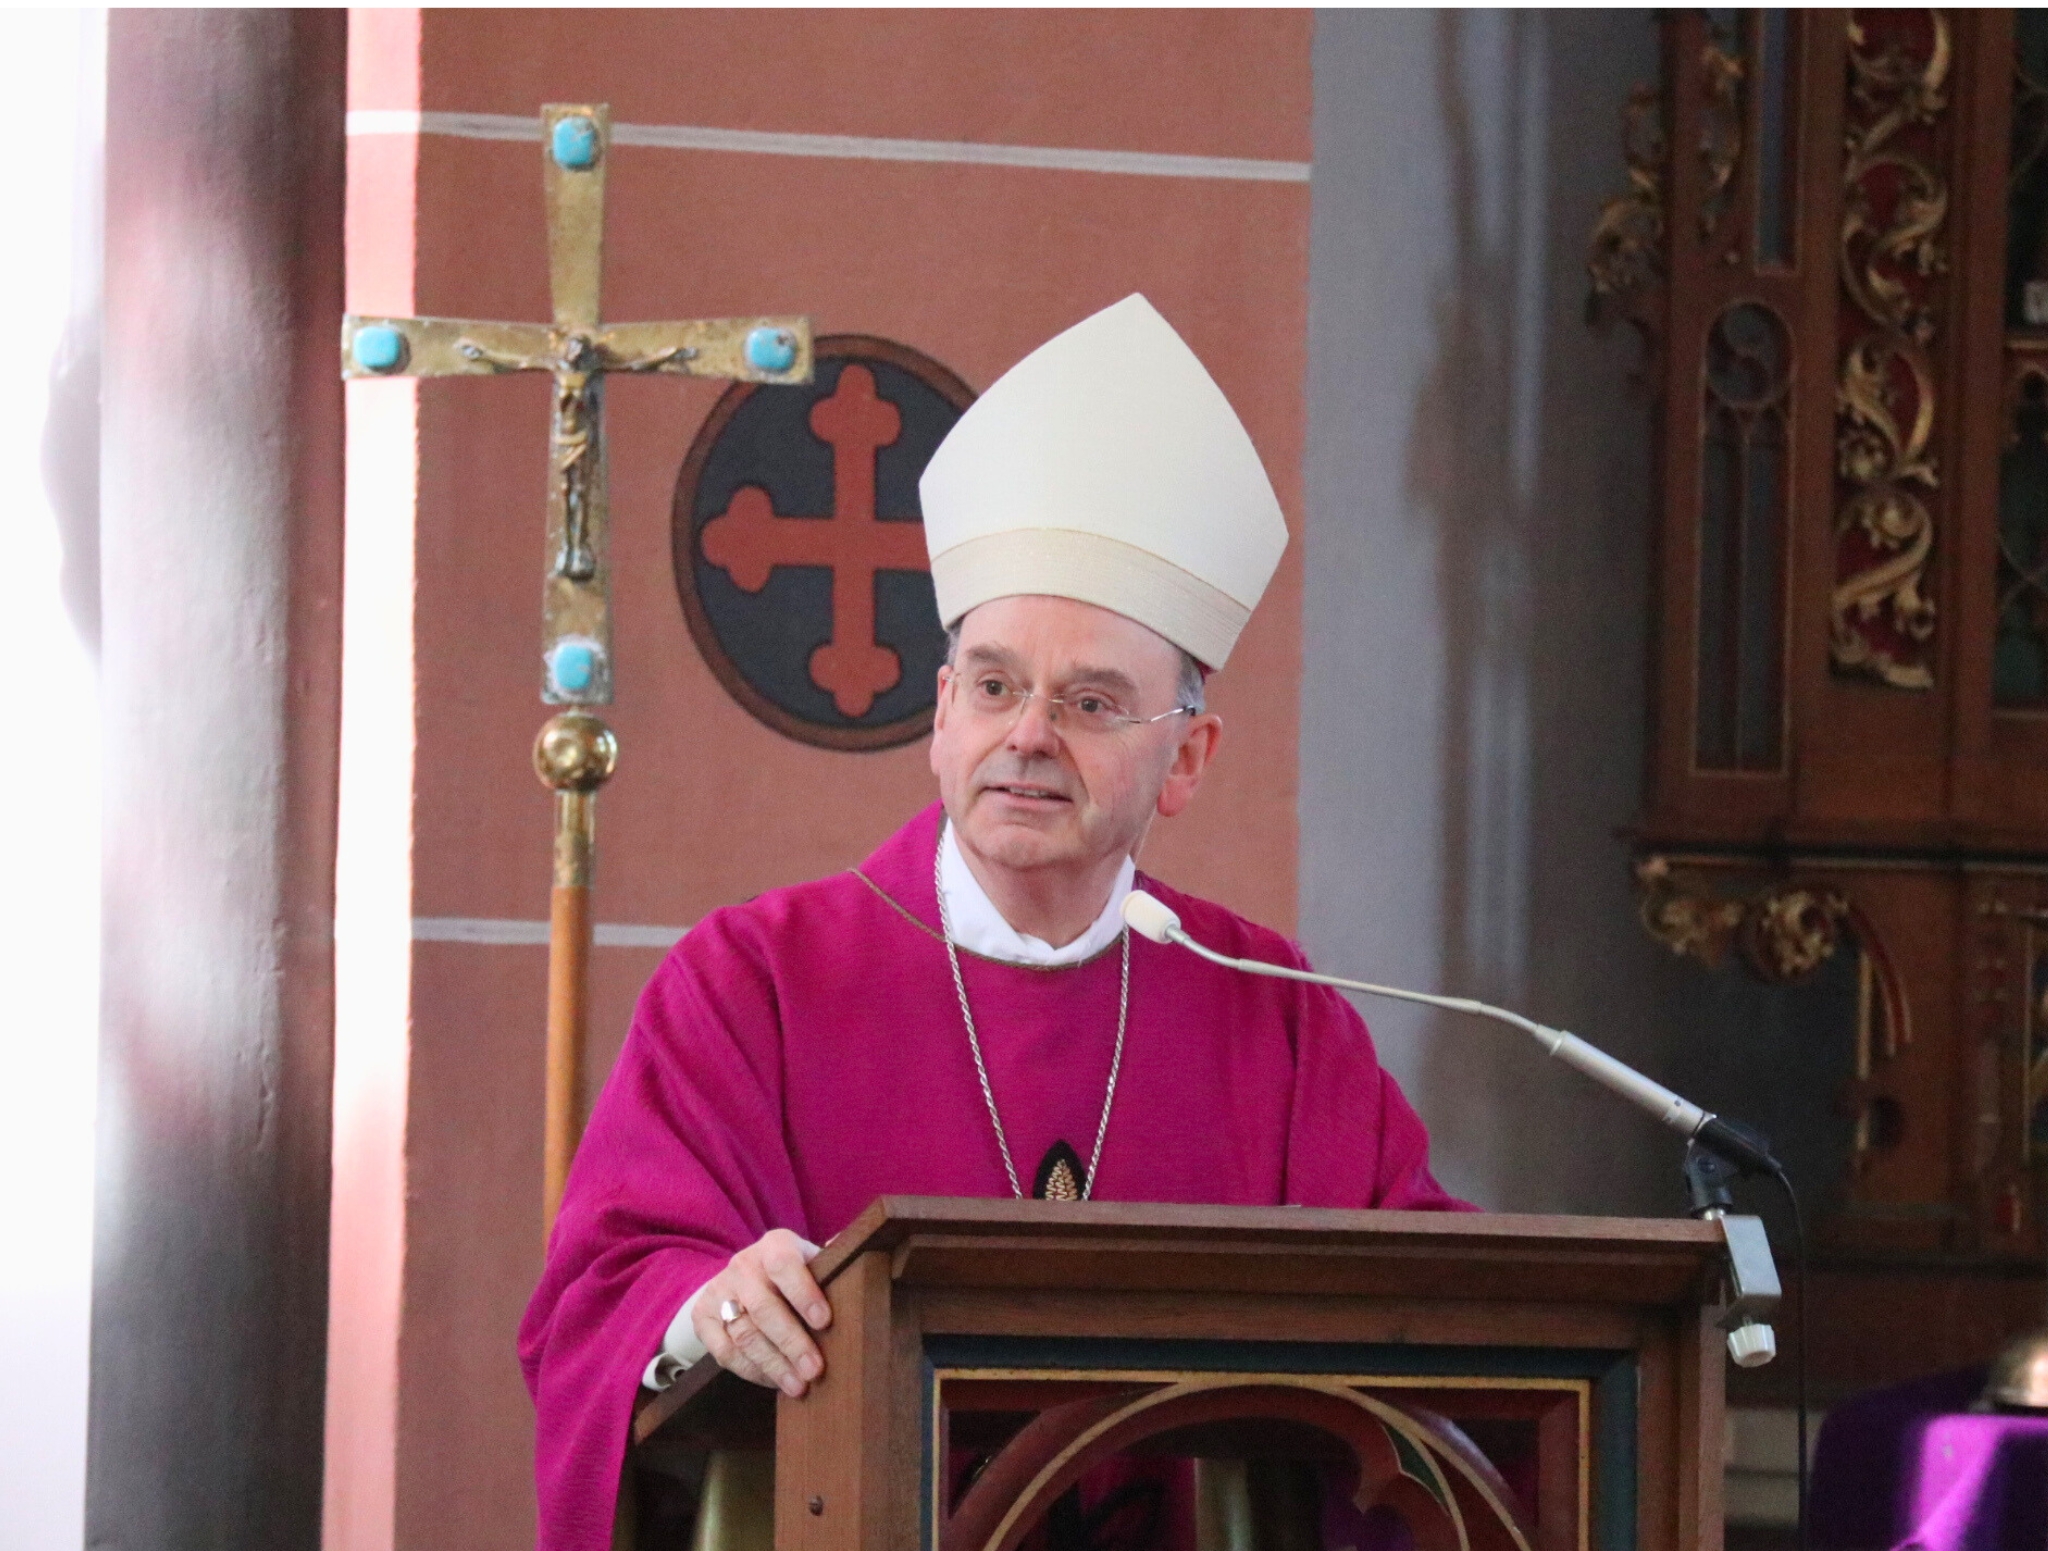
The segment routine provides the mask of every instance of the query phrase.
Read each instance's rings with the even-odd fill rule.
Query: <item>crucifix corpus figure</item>
[[[607,550],[608,510],[603,434],[603,383],[609,373],[657,373],[789,384],[809,382],[814,364],[808,319],[770,317],[604,325],[600,320],[605,171],[612,140],[607,106],[554,104],[540,117],[554,321],[548,324],[348,316],[342,329],[343,373],[348,378],[453,376],[539,371],[554,377],[542,634],[542,700],[569,709],[544,724],[533,755],[540,778],[557,793],[548,1008],[544,1231],[552,1226],[582,1122],[581,1068],[585,1029],[595,795],[616,766],[616,740],[604,721],[588,710],[613,698]]]

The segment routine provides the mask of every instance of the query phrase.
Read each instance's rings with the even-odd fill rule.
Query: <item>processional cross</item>
[[[543,702],[572,708],[545,723],[535,746],[535,767],[556,796],[548,1001],[543,1229],[551,1229],[582,1124],[581,1068],[586,1027],[596,792],[616,767],[617,743],[606,723],[583,707],[610,703],[612,696],[607,544],[608,512],[602,414],[604,377],[613,372],[654,373],[797,385],[810,381],[814,361],[808,319],[758,318],[602,325],[600,314],[605,169],[611,142],[606,105],[545,106],[541,122],[554,322],[541,324],[348,316],[343,322],[343,373],[350,378],[451,376],[543,371],[554,377],[542,634]]]

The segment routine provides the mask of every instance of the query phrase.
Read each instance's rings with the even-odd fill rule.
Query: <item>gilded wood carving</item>
[[[1628,315],[1647,330],[1651,325],[1638,303],[1665,279],[1663,248],[1666,227],[1664,186],[1667,145],[1662,98],[1650,87],[1639,85],[1631,91],[1623,112],[1623,140],[1628,191],[1604,202],[1589,239],[1587,264],[1590,286],[1587,307],[1589,321],[1598,322],[1616,313]]]
[[[1720,964],[1732,946],[1750,973],[1766,985],[1790,985],[1805,980],[1835,955],[1847,938],[1857,958],[1858,992],[1855,1059],[1836,1101],[1857,1119],[1849,1159],[1852,1171],[1863,1172],[1876,1152],[1895,1143],[1900,1110],[1884,1070],[1913,1039],[1912,1016],[1903,981],[1872,920],[1838,889],[1797,878],[1724,894],[1692,868],[1675,865],[1672,858],[1654,853],[1636,863],[1641,921],[1650,935],[1677,955],[1691,957],[1710,968]]]
[[[1836,668],[1903,689],[1931,689],[1936,608],[1927,586],[1936,538],[1934,517],[1924,497],[1941,483],[1931,445],[1937,412],[1930,347],[1939,325],[1932,278],[1948,267],[1943,234],[1949,211],[1948,185],[1932,159],[1932,128],[1948,105],[1946,91],[1952,56],[1949,21],[1940,11],[1928,11],[1923,29],[1853,21],[1849,26],[1847,133],[1839,259],[1847,335],[1837,387],[1836,577],[1831,598],[1831,657]]]
[[[1726,898],[1675,872],[1668,857],[1653,854],[1636,863],[1636,875],[1641,890],[1640,913],[1646,931],[1675,954],[1692,957],[1711,968],[1720,962],[1731,945],[1738,947],[1751,972],[1766,983],[1783,984],[1803,979],[1832,957],[1841,940],[1841,926],[1852,910],[1847,900],[1833,889],[1799,884],[1772,884],[1742,898]]]
[[[1746,71],[1738,20],[1709,21],[1708,38],[1701,52],[1701,69],[1705,92],[1699,148],[1705,183],[1700,202],[1699,231],[1702,242],[1712,240],[1734,201],[1736,175],[1742,158],[1745,109],[1743,87]]]

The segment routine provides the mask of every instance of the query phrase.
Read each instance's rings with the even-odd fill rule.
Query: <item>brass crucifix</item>
[[[602,413],[604,377],[612,372],[653,373],[789,384],[809,382],[814,362],[808,319],[758,318],[604,325],[600,321],[605,169],[612,141],[606,105],[545,106],[541,122],[554,322],[550,324],[358,317],[343,320],[343,375],[349,378],[548,372],[554,377],[542,637],[542,700],[571,708],[546,722],[535,747],[535,767],[557,796],[551,914],[543,1224],[551,1230],[582,1123],[581,1069],[586,1025],[595,796],[616,765],[616,740],[604,721],[584,708],[611,702],[613,679],[608,591],[608,513]]]

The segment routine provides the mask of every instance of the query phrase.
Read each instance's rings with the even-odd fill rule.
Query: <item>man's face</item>
[[[1154,632],[1114,612],[1071,600],[1035,595],[997,599],[975,608],[963,620],[954,664],[942,669],[930,758],[946,809],[966,850],[991,864],[1018,870],[1083,867],[1133,851],[1155,813],[1177,813],[1190,799],[1219,732],[1215,716],[1172,715],[1145,724],[1084,725],[1083,708],[1099,713],[1105,705],[1128,717],[1151,718],[1175,709],[1181,654]],[[1046,696],[1059,696],[1068,706],[1050,706]],[[1032,692],[1019,708],[1018,691]]]

